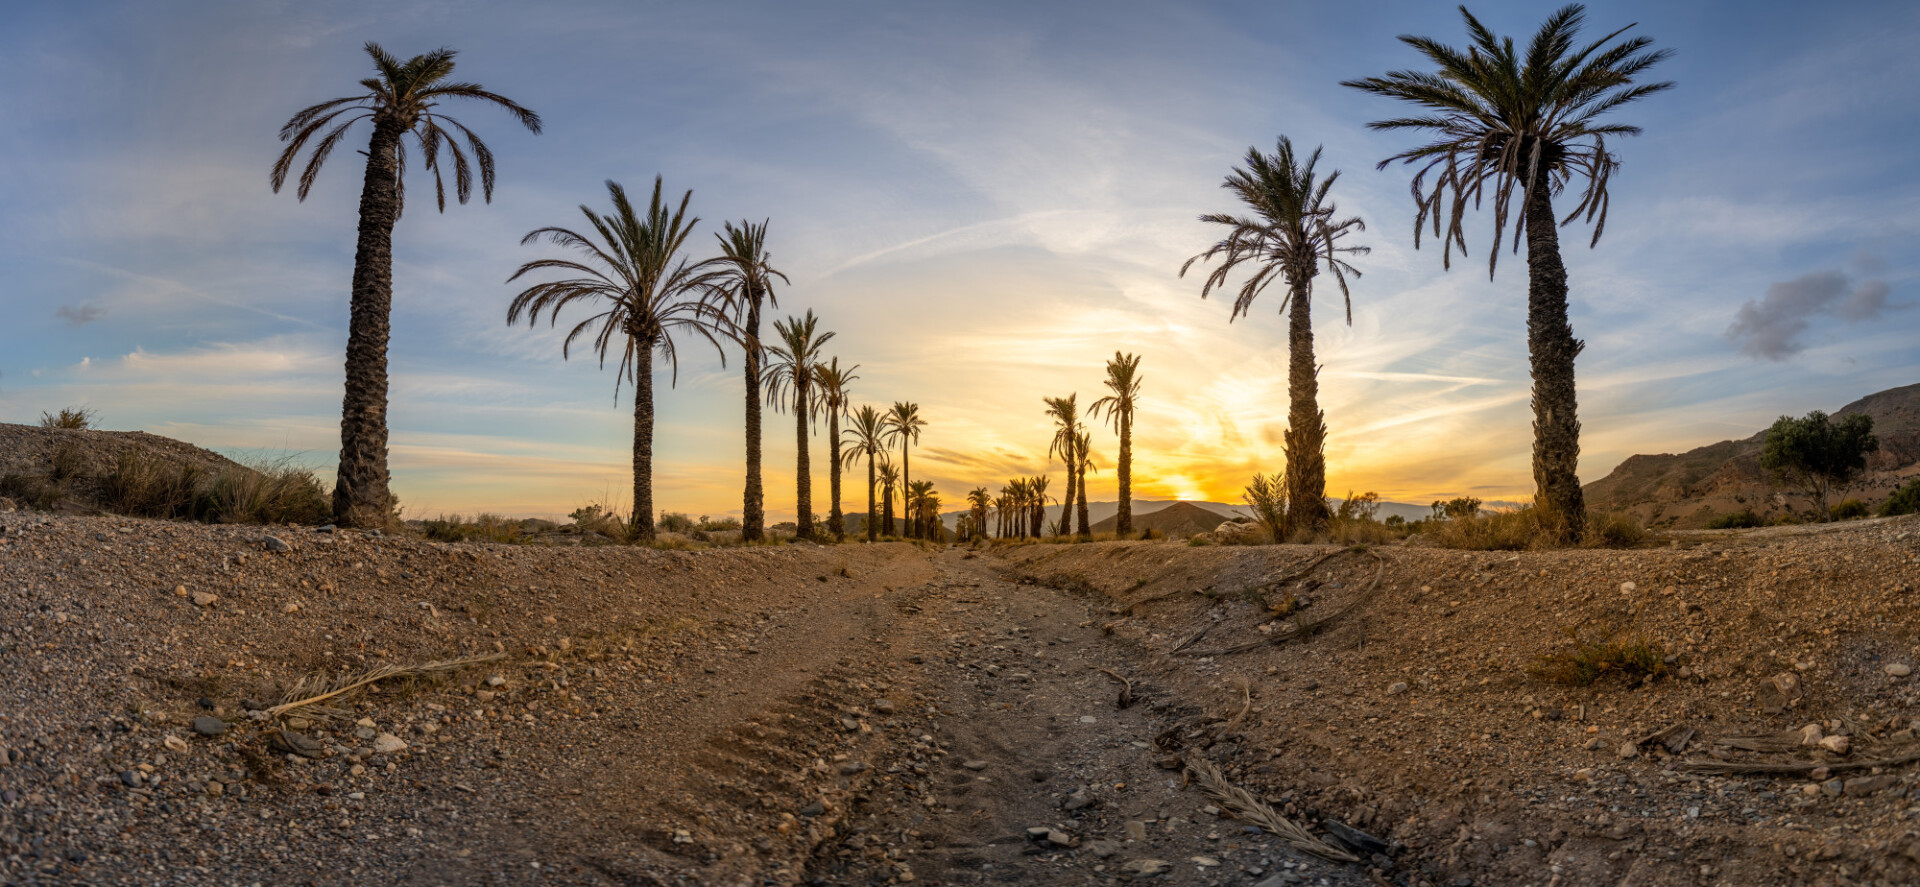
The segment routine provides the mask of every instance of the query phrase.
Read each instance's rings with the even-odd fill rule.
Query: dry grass
[[[1541,654],[1527,670],[1533,677],[1553,683],[1574,686],[1589,686],[1607,675],[1619,675],[1630,680],[1661,675],[1667,671],[1664,649],[1658,644],[1643,638],[1623,638],[1610,637],[1599,640],[1581,640],[1570,628],[1566,633],[1573,646],[1567,649]]]
[[[1426,530],[1437,544],[1445,548],[1468,550],[1542,550],[1567,547],[1541,527],[1537,512],[1533,506],[1523,506],[1517,509],[1456,518],[1425,524]],[[1649,532],[1630,516],[1616,513],[1588,512],[1585,536],[1579,547],[1592,548],[1632,548],[1649,539]]]
[[[89,408],[81,407],[79,408],[63,408],[57,414],[42,412],[40,427],[78,430],[90,429],[97,418],[97,413]]]

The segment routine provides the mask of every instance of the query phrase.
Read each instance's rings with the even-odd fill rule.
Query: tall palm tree
[[[768,348],[769,360],[765,382],[768,401],[777,409],[792,408],[796,418],[797,462],[796,494],[797,498],[797,537],[805,539],[814,536],[809,453],[810,430],[821,409],[813,398],[817,369],[821,364],[821,349],[835,333],[818,331],[818,319],[809,308],[804,316],[775,322],[774,326],[779,344]]]
[[[907,483],[908,521],[914,537],[937,540],[938,512],[939,499],[933,492],[934,484],[930,481],[919,481]]]
[[[1346,277],[1360,275],[1342,256],[1366,254],[1367,247],[1339,245],[1342,238],[1365,227],[1360,218],[1337,219],[1337,207],[1327,197],[1340,172],[1316,179],[1315,167],[1322,153],[1318,147],[1301,163],[1287,137],[1281,135],[1271,156],[1250,148],[1243,169],[1236,168],[1222,184],[1253,212],[1248,217],[1217,213],[1200,216],[1202,221],[1227,227],[1227,236],[1181,266],[1182,276],[1197,262],[1222,261],[1203,282],[1202,299],[1216,288],[1225,289],[1230,276],[1244,264],[1252,273],[1241,286],[1229,320],[1248,312],[1253,301],[1276,279],[1284,282],[1287,292],[1279,308],[1289,316],[1289,426],[1285,434],[1286,482],[1291,505],[1286,533],[1319,533],[1327,527],[1330,516],[1325,502],[1324,415],[1317,405],[1317,372],[1310,315],[1312,282],[1323,264],[1333,273],[1346,303],[1347,322],[1351,325],[1351,302]]]
[[[844,520],[841,508],[841,452],[840,419],[847,406],[848,384],[859,378],[853,371],[859,368],[857,364],[844,369],[840,368],[837,355],[830,362],[816,366],[815,378],[822,410],[828,415],[830,450],[830,511],[827,527],[837,541],[844,541],[845,535]]]
[[[1076,453],[1080,423],[1076,393],[1063,398],[1042,397],[1048,408],[1047,415],[1055,420],[1056,430],[1049,446],[1049,457],[1058,455],[1067,468],[1067,488],[1062,501],[1061,525],[1063,533],[1071,531],[1071,514],[1074,504],[1078,473],[1075,468],[1079,461]]]
[[[1030,510],[1026,528],[1028,534],[1033,538],[1041,538],[1045,533],[1045,509],[1048,501],[1047,490],[1051,482],[1046,475],[1026,479],[1027,503]]]
[[[716,234],[722,255],[710,260],[715,285],[724,288],[744,318],[740,329],[745,368],[746,454],[746,474],[742,518],[742,538],[745,542],[764,539],[764,496],[762,480],[761,379],[764,350],[759,337],[762,303],[778,308],[773,281],[790,282],[783,273],[772,267],[765,245],[768,220],[756,225],[744,220],[737,228],[731,221],[724,224],[724,234]]]
[[[910,445],[918,442],[926,423],[919,417],[917,404],[906,402],[895,402],[886,417],[888,423],[890,439],[899,441],[901,448],[902,460],[901,469],[903,481],[910,486],[911,482],[909,450]],[[910,525],[907,532],[913,532]]]
[[[986,486],[976,487],[967,496],[969,503],[972,522],[973,534],[982,537],[986,536],[987,519],[993,503],[993,497]]]
[[[1090,432],[1083,429],[1077,436],[1075,446],[1076,464],[1072,467],[1078,477],[1076,485],[1077,497],[1075,508],[1077,526],[1076,534],[1083,538],[1091,538],[1087,494],[1086,471],[1095,468],[1090,446]]]
[[[269,182],[278,194],[303,148],[324,129],[297,182],[296,197],[304,202],[329,155],[356,121],[371,119],[373,126],[366,154],[350,300],[350,315],[341,433],[341,453],[333,500],[335,522],[344,526],[379,527],[392,520],[387,453],[387,362],[392,300],[392,233],[403,207],[406,136],[411,135],[420,147],[424,168],[433,173],[438,208],[444,213],[445,199],[442,152],[452,159],[456,199],[463,205],[471,198],[474,168],[479,170],[483,200],[489,203],[495,180],[494,158],[489,148],[466,126],[434,109],[448,99],[473,99],[503,107],[533,134],[542,131],[538,114],[476,84],[449,80],[457,52],[444,48],[402,62],[371,41],[363,47],[372,60],[378,76],[359,81],[367,92],[315,104],[295,114],[280,130],[279,139],[288,144],[274,165]],[[471,162],[451,129],[466,138]]]
[[[1118,461],[1116,470],[1118,487],[1118,509],[1115,529],[1116,537],[1125,538],[1132,533],[1132,515],[1130,499],[1131,481],[1131,434],[1136,405],[1142,382],[1138,375],[1139,355],[1116,352],[1115,357],[1106,364],[1107,376],[1103,383],[1113,393],[1090,404],[1089,414],[1096,418],[1104,411],[1119,437]]]
[[[883,455],[880,460],[879,479],[882,489],[882,509],[881,522],[885,529],[885,534],[891,536],[895,535],[894,494],[899,485],[900,475],[897,467],[892,465],[890,459]]]
[[[1579,429],[1574,368],[1584,343],[1574,338],[1568,318],[1569,291],[1556,228],[1553,196],[1580,182],[1579,200],[1560,226],[1582,218],[1594,224],[1590,248],[1601,238],[1610,201],[1608,186],[1619,162],[1605,140],[1640,134],[1638,126],[1600,121],[1606,113],[1674,86],[1671,82],[1637,83],[1636,78],[1671,53],[1650,49],[1652,38],[1635,37],[1615,42],[1631,25],[1576,48],[1585,8],[1576,4],[1560,8],[1540,26],[1522,58],[1511,38],[1498,38],[1462,7],[1472,45],[1464,52],[1423,37],[1400,37],[1439,68],[1436,72],[1394,71],[1384,76],[1347,81],[1343,85],[1418,105],[1421,115],[1373,122],[1372,129],[1429,132],[1433,140],[1382,160],[1381,169],[1395,161],[1421,166],[1411,185],[1416,201],[1415,246],[1428,222],[1443,241],[1443,268],[1456,245],[1466,255],[1465,209],[1492,203],[1496,234],[1488,256],[1491,279],[1509,218],[1514,217],[1513,251],[1526,239],[1528,270],[1528,343],[1533,384],[1535,501],[1546,532],[1577,542],[1585,530],[1585,504],[1577,475]]]
[[[867,494],[866,535],[869,542],[877,541],[879,526],[879,515],[876,509],[876,481],[875,460],[885,452],[885,426],[882,414],[871,405],[864,405],[849,415],[850,427],[844,431],[851,438],[852,448],[845,451],[842,456],[849,467],[863,455],[867,463]]]
[[[654,352],[659,351],[671,368],[670,385],[677,381],[676,333],[701,336],[720,350],[716,334],[732,334],[724,304],[716,304],[709,281],[679,255],[698,220],[686,215],[692,191],[686,192],[675,211],[663,201],[663,182],[657,177],[645,216],[638,215],[622,186],[610,180],[606,184],[615,211],[603,215],[582,204],[580,208],[600,242],[568,228],[544,227],[531,231],[520,241],[524,245],[544,239],[579,256],[527,261],[508,279],[509,283],[535,271],[553,271],[573,276],[528,286],[510,302],[507,320],[512,326],[524,316],[531,327],[545,311],[552,327],[561,310],[573,302],[585,302],[597,311],[574,326],[563,341],[563,359],[576,339],[589,334],[603,366],[617,339],[621,350],[616,387],[626,378],[634,383],[633,538],[650,541],[655,535],[651,479],[654,414],[652,378]]]

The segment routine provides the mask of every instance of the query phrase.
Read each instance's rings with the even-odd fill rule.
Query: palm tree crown
[[[1371,129],[1428,131],[1434,140],[1380,161],[1381,169],[1395,161],[1422,165],[1411,186],[1418,209],[1415,224],[1416,248],[1424,227],[1443,239],[1443,265],[1449,265],[1453,247],[1466,254],[1463,220],[1467,208],[1490,200],[1495,214],[1495,249],[1489,250],[1489,274],[1493,274],[1516,191],[1524,198],[1540,182],[1557,194],[1576,178],[1586,180],[1579,202],[1560,224],[1584,217],[1595,224],[1590,245],[1596,244],[1603,231],[1609,202],[1608,183],[1619,162],[1608,149],[1606,138],[1640,135],[1639,127],[1599,120],[1609,111],[1672,87],[1673,82],[1636,83],[1634,78],[1671,54],[1669,50],[1650,50],[1651,37],[1634,37],[1608,46],[1632,24],[1576,50],[1575,42],[1584,20],[1584,8],[1577,4],[1559,8],[1536,32],[1523,58],[1511,38],[1498,39],[1464,7],[1460,7],[1473,44],[1464,52],[1425,37],[1400,37],[1436,65],[1438,72],[1394,71],[1383,76],[1346,81],[1342,85],[1419,105],[1426,113],[1372,122]],[[1513,238],[1516,252],[1527,220],[1524,212]]]

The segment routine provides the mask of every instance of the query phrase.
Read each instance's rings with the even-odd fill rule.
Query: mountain
[[[1810,497],[1793,488],[1775,487],[1758,463],[1766,432],[1764,428],[1746,439],[1721,441],[1678,454],[1636,455],[1624,460],[1612,473],[1583,487],[1590,507],[1629,513],[1651,526],[1702,528],[1715,516],[1750,509],[1764,518],[1810,509]],[[1909,477],[1920,474],[1920,383],[1879,392],[1849,403],[1832,414],[1836,419],[1861,413],[1872,417],[1880,451],[1868,455],[1867,471],[1851,487],[1835,491],[1832,501],[1855,497],[1875,506]]]
[[[1133,516],[1134,532],[1139,533],[1150,529],[1157,530],[1169,538],[1183,538],[1210,531],[1229,519],[1227,515],[1199,503],[1179,501],[1170,503],[1153,503],[1156,507],[1143,513],[1137,510]],[[1092,533],[1112,533],[1118,518],[1117,514],[1089,525]]]

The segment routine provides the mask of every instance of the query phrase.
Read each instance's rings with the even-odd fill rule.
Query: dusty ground
[[[867,883],[1474,884],[1911,884],[1920,842],[1910,805],[1913,768],[1845,769],[1908,748],[1917,677],[1888,673],[1915,660],[1920,522],[1909,518],[1812,533],[1704,533],[1659,551],[1486,554],[1399,548],[1339,554],[1276,586],[1330,549],[1299,546],[1196,548],[1167,543],[1020,546],[987,552],[894,546],[796,546],[687,552],[426,543],[412,538],[0,513],[0,884],[460,883],[649,884]],[[1385,840],[1348,865],[1304,855],[1224,812],[1187,780],[1180,756],[1199,756],[1318,834],[1336,819]],[[1576,690],[1527,676],[1535,655],[1565,646],[1564,628],[1644,634],[1675,655],[1672,673],[1635,687],[1614,679]],[[399,681],[273,720],[251,717],[303,676],[483,655],[501,656],[437,678]],[[1743,752],[1718,742],[1814,724],[1850,738],[1850,752]],[[1686,761],[1828,763],[1831,775],[1713,775],[1688,771]],[[1696,730],[1677,754],[1641,738],[1676,724]],[[1760,699],[1761,681],[1792,672],[1798,699]],[[1266,608],[1290,596],[1303,610],[1276,620]],[[196,716],[228,724],[217,737],[195,732]],[[1315,633],[1292,630],[1343,611]]]

